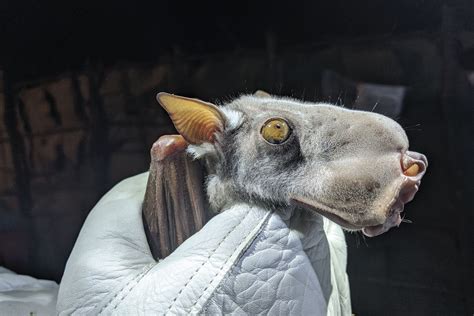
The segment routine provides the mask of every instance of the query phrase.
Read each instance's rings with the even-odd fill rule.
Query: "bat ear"
[[[262,90],[258,90],[254,92],[254,96],[256,97],[265,98],[269,98],[272,96],[267,92]]]
[[[197,145],[208,142],[213,143],[215,140],[215,133],[223,130],[225,123],[224,115],[220,111],[217,106],[197,99],[183,97],[162,92],[157,94],[156,99],[169,115],[176,129],[188,143]]]

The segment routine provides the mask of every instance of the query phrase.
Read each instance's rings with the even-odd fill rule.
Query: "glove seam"
[[[246,219],[249,216],[250,212],[247,212],[247,213],[243,219],[230,229],[224,237],[208,256],[199,267],[198,267],[187,281],[184,286],[178,293],[174,299],[172,301],[165,312],[166,315],[171,309],[178,298],[184,290],[192,280],[198,273],[205,264],[212,256],[217,250],[233,231],[235,231]]]
[[[253,244],[268,222],[269,219],[273,212],[269,212],[265,216],[264,220],[263,220],[261,225],[258,230],[255,234],[242,249],[240,255],[236,259],[237,262],[240,259],[241,255],[245,253],[249,247]],[[205,295],[206,291],[215,279],[220,272],[226,265],[228,261],[232,258],[232,255],[241,245],[241,243],[245,240],[247,236],[244,236],[232,252],[232,253],[227,259],[216,274],[214,275],[212,279],[202,293],[195,302],[191,308],[191,311],[195,307],[201,298]],[[233,265],[226,274],[233,272],[236,267],[237,266]],[[211,297],[211,295],[204,303],[202,309],[206,306],[207,302]],[[218,284],[216,290],[219,286]]]
[[[139,282],[143,276],[145,276],[156,264],[157,263],[152,263],[145,266],[144,270],[131,279],[111,298],[109,300],[100,310],[97,315],[99,315],[113,303],[120,294],[124,292],[124,291],[132,282],[136,281],[135,285],[129,287],[128,292],[130,292]],[[114,306],[114,310],[117,308],[121,301],[123,301],[126,296],[127,295],[123,295],[120,299],[118,303]]]

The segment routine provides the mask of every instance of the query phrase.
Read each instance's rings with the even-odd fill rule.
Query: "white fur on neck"
[[[187,148],[186,150],[188,154],[190,154],[193,158],[194,159],[199,159],[205,156],[214,152],[215,150],[213,144],[209,143],[205,143],[198,145],[194,145],[190,144]]]
[[[206,180],[206,190],[209,200],[212,211],[218,212],[224,209],[226,205],[231,205],[233,202],[233,195],[228,193],[232,192],[229,189],[229,183],[221,180],[218,176],[214,175],[209,175]]]

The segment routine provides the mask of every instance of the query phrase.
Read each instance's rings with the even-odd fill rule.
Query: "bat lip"
[[[317,213],[329,219],[349,231],[362,231],[363,234],[368,237],[374,237],[383,234],[393,227],[398,227],[402,221],[402,213],[404,210],[404,205],[412,200],[417,192],[421,183],[421,177],[411,177],[403,176],[402,181],[392,200],[384,210],[382,213],[385,214],[383,222],[367,223],[357,223],[351,222],[337,214],[343,214],[343,212],[321,203],[312,198],[300,197],[292,197],[289,202],[292,204]]]
[[[400,198],[397,198],[394,204],[390,208],[387,216],[384,223],[372,226],[367,226],[362,228],[361,230],[364,235],[368,237],[374,237],[382,234],[394,227],[399,227],[402,221],[402,217],[401,215],[404,210],[404,204]]]
[[[322,206],[317,203],[315,203],[308,199],[297,197],[290,200],[292,204],[317,213],[325,217],[349,231],[362,231],[363,234],[368,237],[373,237],[381,234],[387,231],[391,228],[400,224],[402,220],[401,213],[403,211],[404,203],[398,203],[401,202],[398,198],[393,206],[389,209],[387,217],[383,223],[374,225],[361,225],[353,223],[336,214],[334,210],[330,211],[328,207]]]
[[[339,225],[349,230],[360,230],[362,227],[350,222],[342,217],[336,214],[340,212],[324,204],[322,204],[312,199],[301,197],[292,197],[289,202],[294,205],[317,213],[325,217]]]

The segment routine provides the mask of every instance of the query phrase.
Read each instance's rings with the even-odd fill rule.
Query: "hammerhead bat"
[[[208,221],[214,213],[240,202],[258,205],[270,210],[297,207],[326,217],[348,231],[360,231],[371,238],[401,224],[404,205],[413,199],[428,165],[426,157],[422,154],[408,150],[409,144],[405,131],[396,121],[376,113],[352,110],[329,104],[304,102],[290,98],[273,96],[260,91],[253,95],[244,95],[226,104],[219,106],[196,99],[164,93],[157,94],[158,103],[166,110],[179,134],[163,136],[153,145],[149,179],[143,207],[145,230],[155,258],[164,258]]]

